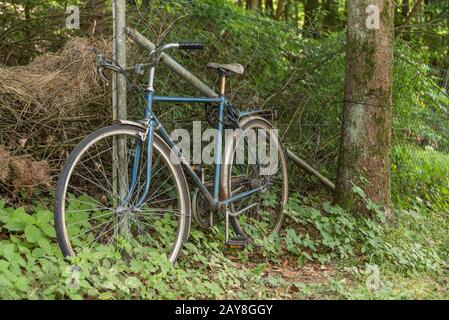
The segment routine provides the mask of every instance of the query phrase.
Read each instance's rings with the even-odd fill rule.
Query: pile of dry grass
[[[4,147],[0,145],[0,186],[2,186],[4,190],[2,191],[9,191],[14,197],[19,188],[25,188],[30,195],[33,192],[35,187],[42,186],[50,186],[52,181],[49,174],[50,168],[47,161],[35,161],[29,157],[25,156],[12,156]]]
[[[59,54],[49,54],[39,57],[26,66],[0,67],[0,144],[6,145],[13,155],[31,154],[36,160],[49,160],[51,168],[57,168],[60,159],[64,159],[77,140],[110,119],[111,111],[109,94],[101,84],[95,68],[95,57],[91,50],[93,46],[107,55],[111,55],[110,41],[94,39],[76,38],[68,41]]]

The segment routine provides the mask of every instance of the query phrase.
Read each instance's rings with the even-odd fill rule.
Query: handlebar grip
[[[204,48],[204,44],[202,43],[198,43],[184,42],[180,42],[179,45],[179,49],[183,50],[196,49],[202,49]]]

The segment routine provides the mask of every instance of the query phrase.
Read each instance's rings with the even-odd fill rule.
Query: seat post
[[[219,92],[221,96],[224,96],[225,95],[226,79],[226,75],[222,74],[220,78],[220,92]]]

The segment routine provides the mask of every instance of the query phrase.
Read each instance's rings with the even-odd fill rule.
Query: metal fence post
[[[126,0],[115,0],[112,2],[113,10],[113,30],[114,34],[113,41],[113,51],[114,59],[124,68],[126,68],[126,35],[125,31],[126,25]],[[126,160],[127,149],[126,140],[124,137],[116,140],[114,144],[114,152],[117,156],[113,158],[118,161],[113,166],[115,175],[113,178],[120,199],[124,199],[128,191],[128,180],[127,176],[128,170]],[[114,77],[113,92],[113,119],[126,119],[127,115],[127,86],[126,77],[122,74],[116,73]],[[123,220],[120,230],[124,233],[128,228],[127,223]]]

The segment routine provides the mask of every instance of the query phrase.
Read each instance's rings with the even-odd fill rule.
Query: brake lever
[[[107,86],[109,86],[109,82],[104,74],[104,67],[105,59],[103,55],[96,50],[96,48],[92,48],[91,50],[96,56],[95,62],[97,67],[97,71],[99,74],[100,79],[103,84]]]
[[[145,66],[142,64],[136,64],[135,66],[135,70],[134,70],[136,74],[141,75],[143,75],[145,72]]]
[[[104,68],[103,66],[99,66],[97,69],[98,73],[99,73],[100,79],[104,85],[109,86],[109,82],[104,74]]]

